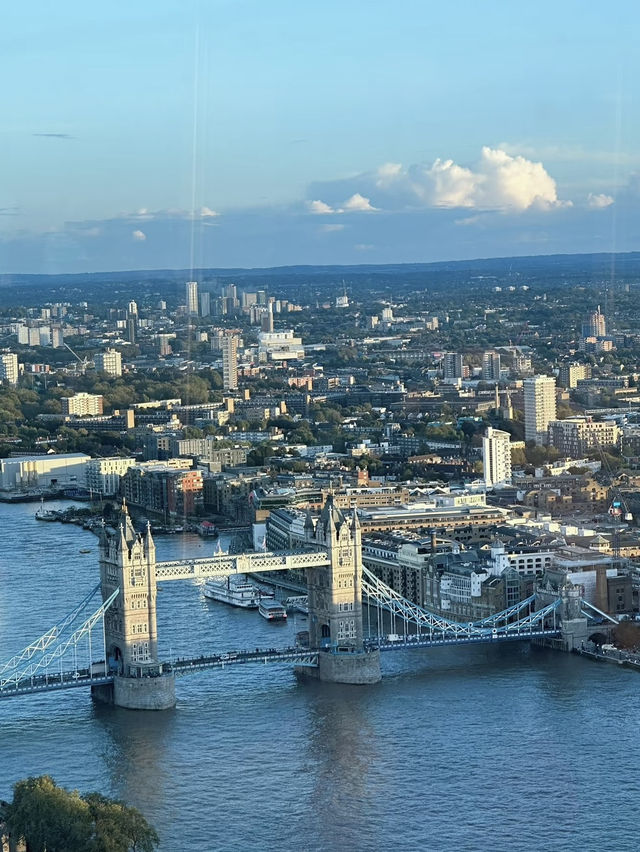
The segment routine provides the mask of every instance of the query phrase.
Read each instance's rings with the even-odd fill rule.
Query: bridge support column
[[[580,647],[582,643],[586,643],[588,640],[589,632],[587,619],[583,617],[582,618],[568,619],[563,620],[562,625],[562,638],[565,642],[566,650],[570,652],[574,649]]]
[[[119,707],[134,710],[165,710],[173,708],[176,704],[175,689],[175,677],[172,673],[168,673],[153,677],[128,677],[116,676],[111,685],[92,687],[92,695],[96,700]]]
[[[588,619],[581,614],[581,596],[579,587],[567,582],[561,589],[562,604],[561,613],[561,623],[562,635],[567,651],[571,651],[588,640]]]
[[[350,653],[319,653],[318,677],[320,681],[358,685],[362,685],[378,683],[381,679],[380,656],[380,651],[363,652],[365,651]]]

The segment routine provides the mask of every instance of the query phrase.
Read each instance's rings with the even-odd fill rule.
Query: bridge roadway
[[[291,662],[302,665],[317,666],[318,662],[318,651],[295,646],[286,648],[280,648],[234,651],[195,658],[178,659],[165,667],[177,675],[182,675],[213,668],[224,668],[231,665],[240,665],[254,663],[262,664],[284,662]]]
[[[295,663],[299,665],[318,666],[318,651],[295,647],[288,647],[225,652],[196,658],[179,659],[171,663],[163,663],[163,670],[180,676],[209,669],[224,668],[231,665],[279,663]],[[87,668],[41,675],[36,677],[26,678],[16,684],[5,684],[0,691],[0,699],[89,686],[95,686],[113,683],[113,674],[89,674]]]
[[[6,684],[0,691],[0,699],[69,689],[90,686],[109,684],[113,682],[113,675],[89,675],[86,669],[75,671],[67,671],[55,674],[46,674],[31,678],[26,678],[16,684]]]
[[[329,559],[325,551],[289,550],[276,553],[267,552],[245,553],[235,555],[221,554],[208,557],[184,560],[165,561],[156,563],[156,579],[160,581],[212,577],[224,577],[235,574],[245,574],[329,566]]]

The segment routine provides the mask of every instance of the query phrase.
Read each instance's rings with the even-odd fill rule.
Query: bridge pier
[[[92,697],[97,701],[115,706],[133,710],[164,710],[173,708],[176,704],[175,687],[175,676],[171,673],[164,673],[157,676],[139,678],[118,676],[114,677],[114,683],[92,687]]]
[[[570,652],[588,640],[589,631],[587,618],[581,613],[581,596],[580,589],[572,584],[568,583],[561,588],[562,605],[561,616],[561,626],[562,638],[565,643],[566,650]]]
[[[380,654],[378,650],[369,652],[361,651],[350,653],[320,653],[317,672],[319,681],[358,685],[374,684],[381,681]]]
[[[585,617],[574,619],[565,619],[562,623],[562,638],[565,644],[566,650],[570,652],[576,648],[580,648],[583,643],[587,644],[589,633],[588,623]]]

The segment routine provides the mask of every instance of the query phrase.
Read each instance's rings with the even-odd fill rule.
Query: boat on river
[[[266,598],[260,601],[259,608],[259,614],[268,621],[285,621],[287,618],[287,612],[285,606],[280,602],[272,598]]]
[[[258,588],[245,579],[229,578],[222,579],[210,578],[206,580],[203,591],[206,598],[242,608],[253,609],[258,608],[261,598],[261,594]]]

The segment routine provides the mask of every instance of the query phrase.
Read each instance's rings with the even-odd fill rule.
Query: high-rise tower
[[[223,339],[222,344],[223,366],[223,388],[226,390],[236,390],[238,387],[237,370],[237,346],[238,340],[236,336],[232,334],[226,334]]]
[[[538,375],[525,379],[523,383],[524,397],[525,440],[534,442],[539,445],[547,443],[548,426],[551,421],[556,419],[556,398],[555,393],[556,385],[555,378],[551,377]]]
[[[187,314],[197,316],[199,304],[198,297],[198,283],[194,281],[186,282],[186,302]]]

